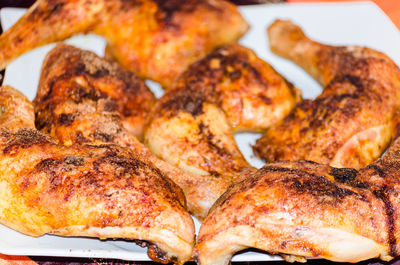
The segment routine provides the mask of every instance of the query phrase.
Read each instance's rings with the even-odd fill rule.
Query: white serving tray
[[[253,49],[262,58],[274,66],[276,70],[302,90],[305,98],[315,97],[321,90],[320,86],[303,71],[295,65],[272,54],[268,48],[268,40],[266,34],[266,27],[276,19],[290,19],[301,26],[311,38],[331,44],[340,45],[359,45],[371,47],[384,52],[400,66],[400,35],[398,30],[385,14],[375,5],[371,2],[294,4],[262,5],[239,7],[252,28],[240,42]],[[66,256],[71,257],[83,257],[114,258],[126,260],[145,261],[149,260],[146,249],[139,247],[133,242],[121,240],[108,240],[104,241],[90,238],[70,238],[48,235],[37,238],[26,236],[8,228],[0,225],[0,253],[14,255]],[[10,85],[21,91],[32,100],[35,96],[41,64],[45,55],[55,44],[39,48],[20,57],[7,67],[4,84]],[[92,35],[77,36],[65,42],[103,55],[105,43],[102,38]],[[253,156],[250,146],[260,135],[258,134],[242,133],[235,136],[239,147],[247,159],[256,167],[260,167],[264,163]],[[1,22],[4,30],[8,29],[27,9],[3,8],[0,14]],[[263,253],[248,251],[235,256],[232,261],[258,261],[279,260],[280,257],[267,255]],[[153,82],[148,83],[157,96],[162,95],[162,90]],[[198,230],[199,223],[195,222]]]

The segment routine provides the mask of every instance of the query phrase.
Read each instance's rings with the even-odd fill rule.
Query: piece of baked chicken
[[[82,133],[91,134],[91,140],[108,137],[90,128],[78,128],[74,131],[60,126],[67,127],[85,111],[90,115],[95,106],[83,105],[79,111],[75,113],[72,105],[88,99],[95,101],[103,101],[103,108],[111,112],[115,111],[119,113],[122,127],[131,134],[141,139],[143,135],[145,119],[153,106],[155,101],[155,96],[140,78],[132,72],[122,69],[120,65],[100,58],[94,53],[82,50],[69,45],[59,44],[48,54],[43,63],[36,97],[34,102],[36,117],[36,127],[67,145],[74,143],[86,143]],[[101,126],[101,122],[97,124],[87,116],[83,118],[90,122],[85,126]],[[63,103],[70,102],[69,113],[62,113]]]
[[[372,258],[380,258],[387,261],[400,254],[400,169],[400,138],[397,138],[383,158],[360,170],[348,168],[337,168],[309,161],[287,161],[270,163],[231,188],[218,200],[201,226],[197,241],[196,254],[200,265],[217,265],[228,264],[232,255],[238,251],[251,247],[267,251],[272,254],[281,254],[288,261],[305,261],[305,257],[318,257],[339,262],[356,262]]]
[[[261,131],[282,119],[295,105],[299,97],[298,91],[282,77],[268,64],[260,59],[249,49],[237,44],[230,44],[217,49],[201,60],[193,64],[174,82],[166,93],[157,102],[148,118],[148,124],[145,129],[145,143],[154,154],[166,161],[188,172],[199,176],[192,179],[193,185],[197,186],[203,178],[208,178],[214,187],[219,187],[216,194],[209,199],[209,207],[225,191],[227,187],[253,170],[241,153],[235,141],[234,136],[234,131]]]
[[[346,47],[340,47],[325,45],[314,41],[305,36],[301,29],[289,21],[276,20],[268,29],[268,33],[271,50],[277,54],[293,61],[302,67],[322,84],[324,88],[322,93],[314,100],[305,100],[299,103],[285,119],[269,128],[263,137],[259,139],[254,147],[256,155],[269,161],[305,159],[338,167],[345,167],[362,168],[381,155],[393,136],[393,118],[400,106],[400,70],[390,58],[380,52],[371,49],[354,46]]]
[[[59,44],[48,53],[43,64],[37,94],[34,102],[37,128],[50,135],[64,145],[82,144],[99,145],[113,143],[130,149],[140,160],[152,165],[170,178],[182,188],[187,199],[188,210],[195,216],[200,219],[204,218],[217,196],[226,190],[229,184],[222,180],[216,181],[208,176],[196,177],[177,168],[158,158],[153,154],[132,134],[139,120],[142,126],[142,116],[146,114],[143,106],[150,106],[152,96],[141,81],[132,73],[123,69],[115,63],[108,62],[95,54],[69,45]],[[124,117],[124,113],[129,113],[129,117]]]
[[[180,188],[156,168],[144,162],[127,149],[114,144],[92,145],[73,145],[69,147],[59,144],[52,138],[36,130],[34,123],[34,111],[30,102],[18,91],[10,87],[2,86],[0,92],[0,223],[27,235],[38,236],[45,234],[54,234],[64,236],[82,236],[102,238],[118,238],[133,239],[147,242],[149,246],[149,255],[153,260],[165,263],[172,262],[183,263],[191,258],[194,241],[194,229],[193,220],[185,208],[185,198]]]
[[[126,68],[136,73],[143,78],[148,78],[167,86],[193,62],[205,55],[216,47],[228,43],[237,41],[248,29],[248,25],[243,19],[235,5],[223,0],[188,0],[184,1],[168,0],[99,0],[95,1],[85,0],[38,0],[16,24],[0,36],[0,69],[4,68],[14,59],[25,52],[42,45],[63,40],[75,34],[91,32],[103,36],[108,44],[106,53]]]

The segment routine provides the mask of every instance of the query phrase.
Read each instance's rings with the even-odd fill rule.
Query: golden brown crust
[[[136,124],[129,124],[136,121],[129,119],[123,119],[123,108],[118,104],[124,105],[123,99],[114,99],[115,95],[123,89],[109,91],[105,89],[116,87],[126,79],[117,71],[109,71],[106,82],[87,82],[81,80],[94,79],[89,75],[83,74],[75,75],[69,69],[75,69],[75,65],[68,62],[74,59],[69,57],[71,54],[77,56],[77,65],[84,64],[86,68],[94,68],[95,73],[98,64],[108,63],[88,52],[70,46],[62,45],[53,49],[48,56],[42,68],[42,74],[35,102],[36,116],[36,122],[43,131],[49,134],[63,144],[68,146],[77,144],[84,145],[100,145],[112,143],[129,148],[133,156],[159,170],[166,176],[170,178],[182,188],[186,196],[188,209],[192,214],[201,219],[205,217],[211,204],[229,185],[222,180],[215,180],[220,184],[216,187],[214,177],[197,177],[196,186],[193,182],[194,177],[190,174],[186,173],[156,157],[125,128],[131,128]],[[139,101],[143,96],[139,89],[138,93],[133,91],[125,97],[132,98],[131,102]],[[58,58],[59,52],[63,52],[58,64],[48,63],[52,57]],[[56,83],[53,78],[49,78],[49,73],[56,74]],[[49,87],[54,87],[49,94]]]
[[[33,107],[30,101],[24,97],[22,93],[8,86],[0,86],[0,100],[1,104],[0,109],[0,123],[4,127],[8,128],[8,130],[13,131],[17,130],[21,128],[35,128]]]
[[[217,49],[202,59],[192,64],[174,83],[170,88],[176,90],[189,90],[188,94],[193,93],[192,98],[197,97],[201,100],[201,97],[207,97],[207,101],[214,104],[218,104],[224,111],[234,131],[262,131],[279,121],[286,116],[300,98],[300,93],[297,89],[274,70],[269,64],[257,57],[253,51],[245,47],[238,44],[230,44]],[[173,101],[177,102],[180,100],[176,99]]]
[[[197,174],[197,170],[216,176],[233,176],[238,174],[249,166],[237,146],[233,137],[232,130],[224,114],[216,105],[211,103],[215,100],[209,93],[206,97],[203,93],[193,90],[177,90],[166,94],[157,104],[150,119],[150,125],[146,127],[145,136],[145,142],[155,154],[183,169],[186,169],[180,164],[185,164],[189,167],[194,169],[187,171]],[[164,150],[161,154],[160,150]]]
[[[304,68],[325,86],[324,92],[313,101],[309,100],[298,103],[295,109],[279,124],[273,125],[257,143],[255,149],[263,157],[271,160],[286,159],[298,160],[305,158],[327,164],[303,160],[271,162],[234,185],[218,199],[200,228],[195,252],[200,264],[227,264],[234,253],[249,247],[259,248],[274,254],[283,253],[286,260],[306,260],[301,257],[322,257],[333,261],[354,262],[378,257],[385,261],[400,255],[399,193],[400,147],[398,105],[399,99],[400,71],[388,57],[371,49],[356,47],[335,47],[319,44],[308,39],[299,27],[288,21],[276,21],[269,29],[271,48],[278,54],[293,60]],[[362,169],[330,167],[327,163],[360,167],[370,164],[372,159],[378,157],[392,137],[396,137],[386,154],[380,159]]]
[[[273,253],[285,253],[289,255],[311,257],[320,257],[335,261],[355,262],[375,257],[387,260],[400,255],[400,223],[398,218],[400,214],[399,204],[400,182],[398,177],[400,168],[400,138],[397,138],[383,157],[359,171],[351,168],[336,168],[309,161],[283,161],[268,164],[231,188],[219,198],[204,221],[197,240],[196,251],[201,264],[225,264],[235,251],[248,247],[255,247]]]
[[[283,118],[290,110],[298,99],[297,90],[274,71],[272,67],[260,59],[250,50],[237,44],[232,44],[221,47],[189,67],[174,83],[167,92],[157,103],[150,115],[145,137],[146,144],[159,156],[183,169],[202,175],[206,174],[232,176],[241,174],[249,166],[240,153],[233,138],[232,128],[237,131],[242,130],[258,131],[266,128]]]
[[[40,0],[33,5],[17,24],[0,36],[0,68],[3,68],[18,56],[29,50],[51,42],[63,40],[75,34],[92,32],[101,35],[106,39],[108,44],[107,51],[109,57],[113,57],[124,67],[136,73],[141,77],[155,80],[164,86],[168,86],[187,66],[220,45],[237,41],[247,30],[248,26],[234,4],[221,0],[197,0],[183,1],[169,0],[165,1],[145,0],[135,0],[131,1],[115,0],[90,1],[86,0]]]
[[[133,225],[149,226],[154,222],[154,218],[159,215],[154,204],[158,196],[172,207],[183,207],[176,197],[183,197],[182,191],[172,182],[158,171],[135,158],[121,148],[112,145],[96,146],[66,147],[61,149],[37,131],[22,129],[11,135],[7,130],[1,133],[3,143],[2,154],[13,162],[24,157],[24,153],[34,152],[40,154],[46,150],[50,155],[42,154],[39,160],[35,160],[31,168],[27,168],[27,162],[21,162],[23,173],[15,178],[16,182],[16,188],[25,202],[33,207],[38,201],[42,201],[46,198],[56,198],[54,205],[62,209],[64,205],[56,204],[61,202],[67,204],[78,198],[75,197],[91,198],[93,205],[102,204],[105,208],[107,214],[96,218],[96,223],[89,224],[97,227],[114,226],[123,226],[130,218]],[[128,205],[144,205],[141,214],[132,212],[128,214],[124,208]],[[45,224],[56,227],[61,227],[66,225],[57,225],[57,222],[67,223],[77,221],[69,218],[58,219],[53,220],[56,224],[52,225],[52,219],[47,220]],[[129,192],[132,197],[125,197],[120,195]],[[37,208],[49,206],[38,204]]]
[[[334,47],[317,43],[307,38],[298,27],[287,21],[276,21],[269,29],[271,48],[279,54],[296,62],[321,82],[325,87],[322,93],[314,100],[306,100],[297,104],[293,111],[280,123],[270,128],[262,138],[258,140],[254,148],[255,153],[268,161],[306,159],[341,167],[353,167],[360,168],[369,164],[383,152],[393,135],[393,118],[399,107],[400,92],[400,70],[387,56],[371,49],[358,47]]]
[[[36,125],[38,129],[49,133],[57,127],[71,124],[77,118],[77,114],[73,112],[60,114],[56,117],[51,115],[57,115],[56,111],[57,105],[69,100],[71,103],[78,104],[86,100],[103,101],[103,105],[98,107],[110,113],[116,111],[121,114],[122,123],[127,130],[137,137],[141,138],[142,136],[145,118],[150,111],[155,101],[155,97],[142,80],[133,73],[123,69],[115,63],[104,60],[100,58],[92,52],[82,50],[68,45],[61,44],[57,46],[47,55],[42,68],[38,91],[37,95],[34,101],[36,116],[37,116]]]
[[[399,238],[400,234],[400,223],[399,221],[400,211],[397,206],[400,202],[398,195],[400,191],[400,181],[398,173],[400,169],[400,158],[399,153],[400,143],[400,139],[398,136],[381,159],[379,159],[370,165],[362,169],[355,180],[356,183],[361,183],[374,193],[375,196],[382,201],[384,205],[383,207],[386,216],[387,238],[386,240],[390,247],[390,255],[394,257],[400,255],[400,242]]]
[[[202,226],[198,237],[196,249],[202,264],[211,264],[210,260],[219,260],[228,253],[228,259],[232,254],[229,249],[235,249],[236,244],[245,247],[257,247],[272,253],[282,253],[310,257],[322,257],[330,260],[356,262],[361,250],[357,250],[352,240],[360,244],[372,242],[376,244],[369,253],[362,256],[361,260],[381,255],[384,258],[397,256],[394,232],[390,215],[397,214],[397,208],[390,203],[393,212],[388,214],[386,194],[361,181],[359,171],[352,169],[340,169],[305,161],[297,162],[280,162],[268,164],[247,179],[232,187],[216,202]],[[331,246],[335,244],[348,244],[348,248],[353,248],[353,258],[349,256],[342,260],[348,250],[344,249],[340,250]],[[248,231],[249,239],[239,230]],[[212,245],[217,248],[210,253]],[[336,235],[330,235],[330,231],[335,231]],[[224,243],[219,242],[220,238],[224,238]],[[390,189],[396,186],[390,185]]]
[[[173,179],[185,190],[184,186],[192,190],[196,197],[201,198],[194,212],[201,219],[207,215],[208,210],[216,199],[225,191],[237,176],[251,168],[240,152],[233,137],[232,130],[224,114],[217,106],[205,101],[203,96],[188,90],[171,90],[165,94],[161,100],[157,103],[151,117],[149,118],[150,122],[145,131],[145,143],[153,153],[162,159],[190,174],[181,176]]]
[[[207,54],[217,47],[228,43],[235,42],[247,31],[248,26],[234,5],[225,1],[200,1],[196,0],[184,1],[169,0],[165,1],[139,1],[141,6],[132,12],[119,12],[117,17],[111,17],[106,23],[116,26],[111,34],[108,25],[95,30],[106,37],[110,45],[107,50],[121,65],[136,72],[144,78],[149,78],[161,83],[163,87],[168,87],[189,65]],[[141,14],[136,21],[131,20],[132,14]],[[125,28],[130,28],[131,35],[127,36]]]
[[[12,61],[19,56],[28,51],[35,48],[46,44],[65,39],[79,32],[86,33],[102,18],[99,15],[100,10],[104,9],[104,2],[100,1],[82,0],[72,0],[68,1],[62,0],[53,0],[45,1],[41,0],[34,3],[22,17],[19,21],[8,30],[1,34],[0,39],[0,68],[3,69]]]
[[[232,44],[220,47],[202,59],[193,64],[175,81],[164,95],[156,104],[148,118],[148,124],[145,131],[145,142],[152,152],[163,159],[187,172],[197,175],[186,180],[180,179],[177,183],[190,183],[195,187],[199,187],[198,194],[205,194],[203,202],[203,214],[230,184],[245,177],[246,173],[254,170],[243,157],[236,144],[233,135],[233,131],[261,131],[283,118],[295,104],[299,97],[296,89],[283,78],[269,65],[260,59],[250,50],[238,44]]]
[[[158,169],[152,165],[142,161],[129,150],[113,144],[81,145],[64,146],[58,144],[50,137],[32,128],[24,128],[25,124],[33,123],[33,109],[22,94],[9,87],[1,87],[0,106],[4,108],[12,103],[17,112],[27,107],[26,112],[31,112],[29,120],[24,123],[8,123],[7,118],[12,120],[12,115],[2,113],[0,133],[0,216],[1,223],[28,235],[39,236],[48,233],[66,236],[84,236],[104,238],[121,238],[146,240],[157,245],[166,260],[182,263],[190,259],[194,240],[194,224],[184,206],[185,200],[181,189]]]

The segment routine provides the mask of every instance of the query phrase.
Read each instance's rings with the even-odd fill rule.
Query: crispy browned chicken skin
[[[283,121],[269,128],[264,136],[258,140],[254,148],[255,153],[268,161],[305,159],[340,167],[349,167],[360,168],[366,166],[382,154],[393,136],[393,117],[400,105],[400,71],[390,58],[379,52],[368,48],[354,47],[339,47],[324,45],[311,40],[304,35],[300,28],[289,21],[282,21],[278,20],[271,25],[268,30],[270,45],[273,52],[291,60],[298,64],[306,70],[324,86],[323,92],[314,100],[305,100],[299,103]]]
[[[238,44],[230,44],[222,47],[209,54],[203,59],[193,64],[174,82],[166,93],[156,104],[149,117],[149,122],[145,130],[145,143],[153,153],[170,163],[188,172],[199,176],[192,179],[193,186],[198,186],[206,177],[216,190],[208,198],[207,210],[229,185],[236,181],[239,176],[243,177],[250,171],[254,170],[243,157],[237,146],[233,135],[233,131],[261,131],[283,118],[294,106],[299,97],[296,89],[282,77],[268,64],[260,59],[250,50]]]
[[[40,236],[44,234],[55,234],[65,236],[80,236],[97,237],[102,239],[111,238],[139,239],[150,242],[149,255],[153,260],[165,262],[172,261],[183,263],[191,258],[194,235],[193,221],[184,207],[184,196],[180,188],[156,168],[142,161],[130,151],[113,144],[95,145],[75,145],[68,147],[56,143],[54,139],[36,130],[34,124],[34,114],[32,105],[21,93],[9,87],[0,87],[0,196],[0,222],[20,232],[33,236]]]
[[[196,251],[200,265],[228,264],[231,257],[235,252],[251,247],[261,249],[273,254],[282,254],[287,261],[304,261],[304,257],[318,257],[341,262],[355,262],[377,257],[387,261],[400,254],[400,198],[400,138],[396,139],[384,157],[359,171],[349,168],[336,168],[310,161],[276,162],[268,164],[246,179],[229,189],[215,204],[201,226],[197,242]]]
[[[216,181],[208,177],[195,177],[159,159],[134,137],[130,128],[135,128],[137,120],[142,122],[144,104],[148,103],[151,97],[141,81],[136,80],[133,74],[123,70],[118,65],[110,63],[91,52],[79,49],[68,45],[60,44],[48,53],[43,64],[37,95],[34,101],[36,116],[36,124],[39,129],[47,133],[64,145],[81,144],[101,145],[105,143],[114,143],[128,148],[143,161],[152,165],[170,178],[182,188],[187,199],[188,208],[191,213],[200,219],[205,217],[211,205],[216,199],[214,194],[220,194],[227,188],[228,184],[223,185],[224,190],[221,190],[221,185],[214,185],[223,181]],[[123,116],[129,106],[128,112],[133,114],[127,118]],[[210,202],[209,196],[213,196],[213,200]],[[127,98],[131,100],[126,103]]]
[[[159,82],[164,86],[168,85],[191,63],[202,57],[218,46],[238,40],[247,31],[248,26],[234,5],[222,0],[187,0],[183,1],[171,0],[99,0],[95,1],[85,0],[38,0],[28,11],[13,27],[0,36],[0,68],[2,69],[14,59],[23,53],[39,46],[49,43],[66,39],[74,34],[91,32],[103,36],[108,43],[107,52],[124,67],[137,73],[140,77],[152,79]]]
[[[116,63],[105,60],[100,58],[91,52],[84,52],[80,49],[67,45],[58,45],[46,58],[42,68],[40,80],[36,98],[34,102],[36,117],[36,125],[39,130],[43,130],[47,133],[51,133],[53,137],[61,139],[64,144],[68,144],[65,138],[71,137],[68,131],[61,129],[54,131],[58,126],[72,123],[77,115],[71,111],[71,115],[59,115],[58,120],[54,120],[48,115],[53,115],[53,111],[58,113],[59,104],[69,99],[71,102],[78,103],[87,98],[99,101],[111,99],[113,103],[109,103],[103,107],[111,112],[116,111],[121,114],[121,122],[127,131],[140,139],[143,134],[145,119],[155,102],[155,98],[153,94],[141,79],[131,72],[123,69]],[[107,137],[94,133],[93,138]],[[79,138],[80,131],[77,130],[74,136]],[[78,138],[72,142],[79,142]]]

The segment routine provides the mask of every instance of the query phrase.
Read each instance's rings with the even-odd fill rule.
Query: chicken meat
[[[400,162],[400,139],[398,136],[383,158],[358,171],[351,168],[338,168],[309,161],[284,161],[267,164],[241,182],[236,184],[220,197],[201,226],[195,251],[200,265],[218,265],[227,264],[234,253],[250,247],[260,249],[272,254],[280,254],[288,261],[304,261],[309,257],[317,257],[339,262],[357,262],[373,258],[379,258],[386,261],[398,256],[400,252],[400,206]]]
[[[25,52],[42,45],[63,40],[75,34],[91,32],[103,36],[108,44],[106,52],[109,57],[113,58],[124,67],[136,73],[141,77],[154,80],[167,87],[189,64],[202,57],[218,46],[236,41],[247,31],[248,26],[235,5],[223,0],[189,0],[185,1],[169,0],[100,0],[96,1],[84,0],[38,0],[16,24],[0,36],[0,69],[4,68],[14,59]]]
[[[99,101],[109,99],[113,102],[103,108],[120,113],[122,125],[128,132],[141,139],[143,135],[145,120],[155,102],[155,96],[142,80],[133,73],[123,69],[118,64],[100,58],[92,52],[87,52],[69,45],[59,44],[47,56],[43,64],[36,98],[34,102],[36,117],[36,127],[67,144],[67,138],[71,138],[71,132],[60,126],[64,124],[68,125],[73,122],[75,114],[67,115],[58,115],[58,121],[48,116],[58,111],[59,105],[67,99],[77,103],[87,98]],[[76,130],[74,140],[68,144],[79,142],[80,133],[84,130]],[[92,138],[107,137],[97,134],[92,134]]]
[[[276,20],[269,28],[268,33],[271,50],[277,54],[289,59],[301,66],[324,86],[323,92],[314,100],[305,100],[299,103],[285,119],[269,128],[265,134],[255,143],[254,150],[256,155],[268,161],[289,160],[297,160],[304,159],[339,167],[361,168],[369,164],[381,155],[393,137],[394,127],[393,119],[400,106],[400,70],[392,60],[382,53],[369,48],[354,46],[332,46],[319,43],[309,39],[298,26],[289,21]]]
[[[255,170],[245,159],[241,153],[235,141],[234,136],[234,131],[262,131],[277,122],[290,112],[299,98],[299,92],[268,64],[256,56],[254,52],[238,44],[231,44],[219,48],[211,53],[201,60],[193,64],[172,84],[170,88],[156,104],[148,118],[148,123],[145,128],[145,143],[154,154],[181,169],[197,176],[192,179],[193,186],[198,186],[203,178],[207,177],[213,187],[219,187],[214,195],[209,198],[209,208],[228,186]]]
[[[61,144],[69,146],[79,144],[101,145],[111,143],[129,148],[140,160],[152,165],[170,178],[182,188],[185,194],[189,211],[195,216],[201,219],[205,217],[212,203],[217,199],[215,194],[221,194],[230,185],[222,180],[214,180],[208,176],[196,177],[177,168],[158,158],[147,149],[135,136],[131,128],[135,128],[145,115],[144,106],[150,106],[152,96],[143,84],[134,74],[124,70],[118,65],[107,61],[90,52],[69,45],[59,44],[48,53],[44,61],[36,97],[34,101],[37,128],[58,140]],[[124,113],[129,113],[128,118],[124,117]]]
[[[64,236],[77,236],[94,237],[102,239],[113,238],[122,238],[130,240],[139,240],[149,245],[148,254],[153,260],[165,263],[171,262],[182,263],[191,259],[194,241],[194,225],[191,217],[185,208],[185,198],[181,189],[155,167],[142,161],[127,149],[114,144],[92,145],[73,145],[68,147],[57,143],[53,138],[35,129],[33,106],[19,91],[4,85],[0,90],[0,223],[25,234],[36,237],[46,234],[54,234]]]

